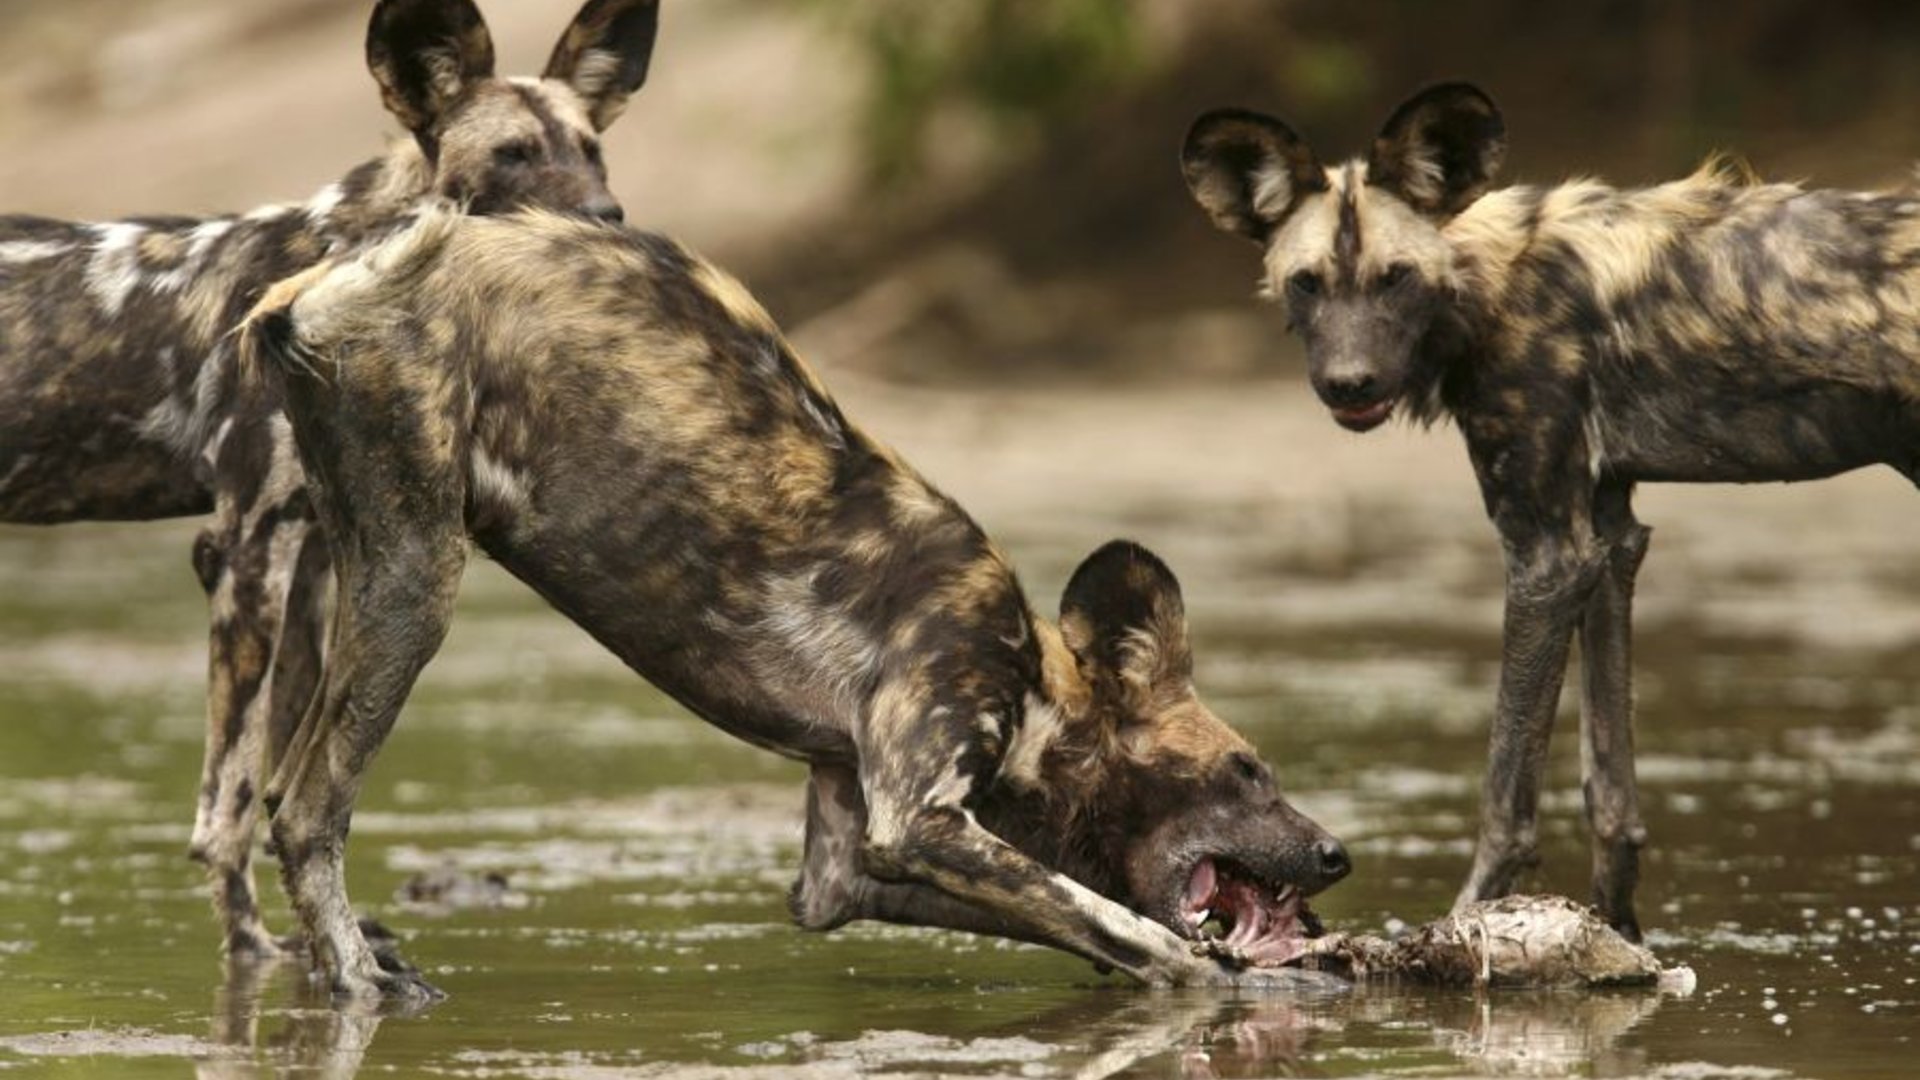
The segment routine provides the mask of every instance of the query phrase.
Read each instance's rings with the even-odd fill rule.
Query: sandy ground
[[[1425,601],[1454,609],[1462,584],[1476,590],[1488,630],[1497,626],[1499,552],[1458,433],[1447,427],[1423,431],[1398,423],[1361,437],[1340,430],[1299,382],[1201,383],[1134,388],[1057,388],[1019,392],[909,390],[828,372],[853,417],[899,448],[994,530],[1073,533],[1076,514],[1089,549],[1112,522],[1137,524],[1141,541],[1163,547],[1176,567],[1202,565],[1224,545],[1245,546],[1249,532],[1298,578],[1299,602],[1314,603],[1313,577],[1338,579],[1332,619],[1417,619],[1421,594],[1406,594],[1407,579],[1426,576],[1435,588]],[[1641,619],[1696,617],[1748,634],[1784,636],[1832,647],[1920,648],[1920,492],[1893,470],[1875,469],[1803,485],[1648,487],[1637,501],[1638,514],[1657,531],[1639,591]],[[1367,560],[1382,551],[1417,564],[1383,570],[1396,591],[1376,598],[1368,591]]]
[[[6,211],[88,219],[143,212],[214,213],[304,197],[377,152],[398,127],[385,113],[362,60],[366,5],[345,0],[172,0],[144,5],[84,0],[52,10],[27,5],[0,12],[0,204]],[[689,238],[722,257],[777,240],[779,235],[810,225],[847,197],[858,64],[819,21],[792,7],[713,0],[670,6],[647,84],[606,141],[609,170],[632,219]],[[489,0],[484,5],[502,74],[535,74],[576,5],[548,0]]]

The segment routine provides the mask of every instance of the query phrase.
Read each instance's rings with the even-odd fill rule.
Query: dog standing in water
[[[1630,499],[1638,482],[1765,482],[1815,479],[1870,465],[1888,465],[1920,484],[1920,194],[1831,191],[1743,181],[1712,165],[1685,179],[1642,189],[1617,189],[1592,181],[1490,190],[1505,151],[1505,124],[1489,97],[1474,87],[1451,83],[1419,93],[1392,114],[1364,157],[1329,167],[1281,120],[1233,108],[1204,114],[1190,129],[1182,159],[1193,195],[1217,225],[1264,248],[1263,292],[1283,302],[1305,343],[1313,387],[1343,427],[1366,432],[1397,411],[1425,424],[1449,416],[1461,429],[1507,560],[1504,653],[1476,860],[1455,907],[1507,893],[1536,860],[1536,815],[1552,723],[1574,634],[1581,640],[1584,792],[1593,838],[1593,897],[1600,911],[1629,938],[1640,934],[1632,900],[1645,833],[1638,808],[1631,717],[1630,597],[1651,534],[1633,515]]]
[[[1048,943],[1151,984],[1300,984],[1315,976],[1284,967],[1319,929],[1303,900],[1348,872],[1345,850],[1281,796],[1270,768],[1196,697],[1182,596],[1171,571],[1141,547],[1116,541],[1091,554],[1067,584],[1057,625],[1034,615],[1003,556],[964,512],[846,418],[742,286],[667,239],[545,214],[486,219],[435,217],[356,260],[317,269],[274,289],[249,325],[248,346],[283,387],[296,438],[334,553],[340,601],[323,685],[267,795],[287,889],[337,991],[420,998],[434,993],[413,974],[382,970],[357,931],[342,879],[345,835],[360,780],[446,630],[470,540],[665,692],[723,731],[810,765],[805,852],[791,907],[801,926],[824,931],[858,918],[955,928]]]
[[[193,564],[209,598],[212,627],[206,755],[190,852],[206,864],[229,954],[273,954],[283,947],[262,926],[250,869],[258,791],[318,684],[328,566],[278,399],[237,380],[231,333],[269,284],[407,222],[420,198],[437,193],[480,215],[529,206],[617,220],[622,210],[607,189],[597,138],[645,79],[657,27],[657,0],[587,0],[538,79],[495,78],[491,37],[472,0],[380,0],[371,15],[366,57],[387,105],[413,136],[302,204],[267,206],[239,216],[143,218],[96,224],[0,216],[0,521],[27,523],[152,519],[213,513],[193,550]]]

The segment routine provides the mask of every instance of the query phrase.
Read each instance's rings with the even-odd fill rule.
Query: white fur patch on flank
[[[1029,693],[1024,700],[1023,717],[1002,760],[999,776],[1008,783],[1025,788],[1037,788],[1043,785],[1042,768],[1045,753],[1060,737],[1064,729],[1064,719],[1058,707]]]
[[[207,257],[212,247],[234,227],[230,219],[214,219],[202,223],[188,233],[188,243],[186,255],[174,269],[152,275],[148,282],[155,291],[178,292],[186,287],[204,268]]]
[[[475,445],[470,454],[470,491],[475,504],[510,518],[525,514],[531,507],[530,493],[525,476],[495,458],[483,447]]]
[[[60,256],[72,250],[73,245],[61,242],[21,240],[0,242],[0,264],[22,264]]]
[[[759,606],[763,613],[749,631],[758,640],[758,666],[771,678],[790,684],[796,675],[825,693],[806,692],[804,704],[816,715],[851,717],[859,707],[855,688],[865,683],[880,662],[882,643],[840,610],[820,600],[816,586],[818,570],[786,575],[769,575],[762,580]]]
[[[140,225],[128,223],[109,223],[89,226],[97,241],[85,275],[88,290],[108,316],[117,316],[139,280],[138,245],[146,230]]]
[[[187,403],[169,394],[143,416],[135,429],[142,438],[174,448],[184,448],[193,425],[192,411]],[[159,350],[158,359],[169,375],[167,382],[171,385],[176,359],[175,349],[170,345]]]
[[[316,225],[323,225],[344,197],[344,190],[341,184],[333,183],[322,189],[306,204],[305,213],[309,221]]]

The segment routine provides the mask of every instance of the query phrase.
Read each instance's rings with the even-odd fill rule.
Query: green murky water
[[[1841,634],[1838,647],[1778,631],[1766,598],[1823,585],[1823,568],[1696,556],[1667,581],[1706,579],[1718,609],[1649,603],[1640,638],[1642,773],[1651,834],[1641,901],[1656,949],[1699,972],[1693,996],[1382,992],[1315,1001],[1140,993],[1049,952],[942,933],[859,927],[821,938],[790,929],[781,906],[799,844],[800,770],[690,721],[491,566],[470,572],[460,618],[369,782],[356,823],[349,869],[356,901],[404,934],[409,954],[452,999],[420,1017],[339,1013],[313,996],[298,968],[224,972],[186,843],[200,748],[202,606],[185,559],[191,525],[0,532],[0,1072],[70,1076],[242,1076],[286,1072],[561,1078],[962,1073],[1019,1076],[1651,1075],[1676,1078],[1893,1077],[1920,1067],[1920,642],[1902,632]],[[1275,761],[1296,802],[1348,841],[1359,870],[1316,905],[1332,926],[1371,930],[1440,913],[1465,869],[1496,653],[1497,569],[1489,536],[1453,538],[1398,521],[1331,563],[1274,540],[1260,509],[1190,505],[1069,527],[1030,521],[999,529],[1040,597],[1051,596],[1075,554],[1112,530],[1159,541],[1188,582],[1203,692]],[[1586,864],[1570,723],[1557,746],[1540,887],[1582,895]],[[448,914],[407,908],[394,895],[412,874],[447,866],[506,875],[505,905]],[[1853,575],[1838,622],[1857,630],[1881,611],[1920,611],[1920,548]]]

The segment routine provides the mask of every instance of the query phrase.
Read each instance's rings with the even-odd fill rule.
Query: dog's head
[[[1006,767],[1059,800],[1051,820],[1038,826],[1059,837],[1054,863],[1186,938],[1222,934],[1257,963],[1280,964],[1297,954],[1302,940],[1320,931],[1304,900],[1345,876],[1351,867],[1340,843],[1286,801],[1271,770],[1249,743],[1200,702],[1191,681],[1192,660],[1180,587],[1165,563],[1138,545],[1117,541],[1094,552],[1074,573],[1064,593],[1057,639],[1042,635],[1049,708],[1029,713],[1028,725],[1055,730],[1025,730],[1015,740]]]
[[[588,0],[556,45],[540,78],[497,78],[491,34],[473,0],[380,0],[372,15],[366,44],[367,60],[387,107],[415,138],[432,173],[434,191],[482,215],[532,207],[619,221],[623,209],[608,189],[597,135],[614,121],[646,77],[657,30],[659,0]]]
[[[1194,197],[1219,228],[1261,244],[1266,253],[1261,293],[1286,305],[1291,325],[1305,339],[1312,385],[1340,425],[1362,432],[1384,423],[1402,397],[1431,385],[1433,373],[1419,370],[1420,345],[1456,289],[1453,256],[1441,227],[1487,192],[1505,155],[1505,127],[1500,113],[1486,94],[1467,84],[1433,86],[1402,104],[1388,119],[1366,156],[1329,169],[1291,128],[1274,117],[1238,109],[1219,109],[1201,116],[1190,129],[1182,154],[1183,172]]]

